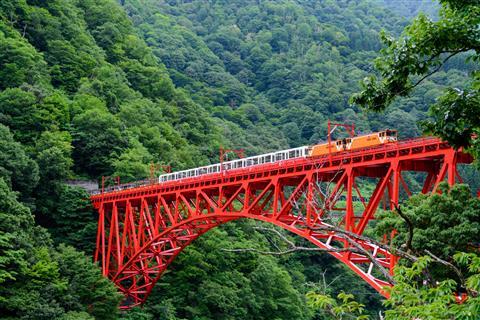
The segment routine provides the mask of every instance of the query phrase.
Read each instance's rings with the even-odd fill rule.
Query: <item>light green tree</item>
[[[472,62],[473,67],[465,77],[466,85],[459,83],[446,89],[444,93],[430,109],[431,120],[424,122],[425,129],[432,133],[442,137],[455,147],[471,147],[472,152],[476,155],[480,155],[480,144],[477,139],[472,140],[473,135],[478,135],[480,131],[480,73],[478,67],[480,60],[480,7],[477,0],[440,0],[441,6],[438,20],[433,20],[421,14],[407,27],[398,39],[382,34],[383,41],[388,46],[382,50],[381,55],[374,61],[379,77],[372,75],[366,78],[362,84],[363,91],[352,96],[352,102],[362,105],[372,110],[378,111],[383,110],[398,97],[404,97],[410,95],[417,86],[430,76],[437,72],[451,59],[457,55],[464,63]]]

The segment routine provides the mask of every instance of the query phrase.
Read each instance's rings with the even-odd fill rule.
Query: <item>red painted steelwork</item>
[[[406,171],[424,172],[426,176],[422,192],[435,192],[439,183],[446,178],[451,186],[458,177],[456,167],[458,163],[470,163],[473,159],[468,155],[454,150],[441,140],[434,138],[421,138],[368,149],[317,158],[300,158],[169,182],[150,185],[119,191],[93,195],[91,199],[99,214],[97,245],[95,260],[101,263],[103,274],[111,279],[125,295],[123,309],[144,303],[154,285],[175,257],[198,236],[219,225],[240,218],[250,218],[272,223],[301,236],[320,248],[333,249],[347,248],[350,244],[333,232],[319,231],[317,227],[334,225],[348,231],[361,235],[374,215],[381,201],[392,207],[399,202],[402,186],[406,194],[411,194],[401,174]],[[372,259],[392,272],[397,258],[390,253],[369,242],[357,240],[358,244],[369,252],[370,256],[346,251],[329,253],[346,265],[382,294],[387,295],[381,288],[388,284],[371,261]],[[365,179],[376,182],[375,190],[366,198],[361,194],[357,184]],[[355,194],[361,201],[354,204]]]

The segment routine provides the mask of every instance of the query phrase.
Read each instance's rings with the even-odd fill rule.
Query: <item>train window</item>
[[[385,132],[380,132],[380,137],[384,137],[385,136]]]
[[[337,146],[341,146],[342,142],[341,140],[338,140],[336,143]]]
[[[210,166],[211,167],[208,167],[207,171],[208,173],[212,173],[215,171],[213,171],[215,167],[214,166]]]

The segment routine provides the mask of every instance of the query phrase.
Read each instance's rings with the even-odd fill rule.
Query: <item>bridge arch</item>
[[[333,233],[312,232],[312,229],[295,227],[280,221],[273,221],[268,218],[247,214],[240,214],[233,216],[211,214],[189,219],[174,227],[171,227],[148,242],[124,265],[117,272],[111,279],[126,296],[124,307],[128,308],[145,302],[153,287],[170,264],[189,244],[210,230],[222,224],[244,218],[248,218],[274,224],[307,240],[317,247],[333,251],[329,253],[346,265],[353,271],[378,291],[383,294],[382,286],[389,285],[388,281],[377,278],[372,275],[373,264],[368,257],[356,254],[357,262],[353,262],[349,252],[334,252],[343,248],[338,242],[344,243],[344,239]],[[375,258],[384,266],[389,267],[389,259],[396,259],[389,252],[365,241],[360,243],[367,250],[375,254]],[[198,225],[203,225],[199,230]],[[362,263],[365,267],[361,267]]]
[[[392,272],[397,258],[383,248],[360,237],[368,223],[374,219],[374,213],[382,203],[387,208],[392,208],[399,200],[401,187],[409,194],[408,187],[402,177],[404,171],[426,172],[423,193],[435,191],[438,184],[446,178],[450,184],[461,181],[456,169],[457,163],[468,163],[472,160],[468,155],[453,150],[445,143],[437,139],[423,139],[407,143],[321,158],[304,158],[260,166],[241,169],[167,183],[150,185],[94,195],[91,200],[99,212],[99,219],[95,259],[101,263],[103,274],[111,279],[125,295],[123,309],[144,303],[155,284],[175,257],[194,240],[209,230],[219,225],[236,219],[249,218],[271,223],[305,238],[318,247],[331,250],[330,254],[346,265],[374,288],[383,294],[382,287],[388,284],[388,273]],[[367,196],[362,194],[357,184],[361,182],[361,178],[373,179],[376,183],[373,192]],[[341,232],[358,236],[354,242],[345,240]],[[354,205],[354,196],[361,201]]]

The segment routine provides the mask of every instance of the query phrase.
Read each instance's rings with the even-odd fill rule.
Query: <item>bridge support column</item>
[[[452,150],[446,157],[445,161],[448,163],[448,184],[452,187],[455,183],[456,169],[456,152]]]
[[[353,194],[354,178],[355,180],[354,172],[353,168],[350,166],[346,169],[347,177],[347,193],[346,206],[345,227],[346,231],[354,231],[355,223],[354,218],[353,199],[352,201]]]
[[[102,204],[99,209],[99,213],[98,228],[97,237],[96,250],[95,254],[94,261],[97,262],[100,260],[100,254],[101,256],[101,261],[102,275],[107,276],[106,270],[105,249],[105,211],[104,204]]]
[[[444,180],[447,175],[447,181],[450,187],[455,184],[456,171],[457,160],[456,162],[456,156],[457,152],[451,148],[445,155],[443,160],[444,160],[442,165],[438,173],[432,193],[437,192],[438,185]]]
[[[398,205],[399,199],[400,179],[401,171],[401,167],[398,161],[398,160],[392,162],[392,193],[390,196],[390,206],[391,210],[395,209],[395,205]]]

